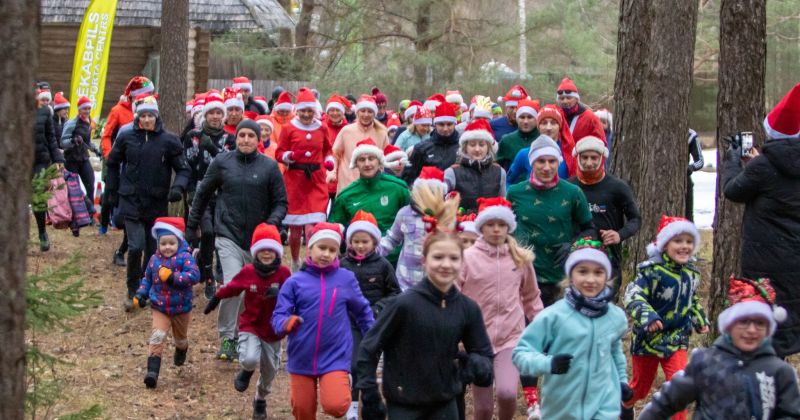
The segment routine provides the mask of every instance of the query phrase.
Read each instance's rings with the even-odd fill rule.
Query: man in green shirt
[[[537,128],[537,104],[528,99],[519,101],[516,113],[517,130],[503,136],[500,140],[496,157],[496,161],[507,171],[519,151],[524,148],[529,147],[531,144],[540,134]]]

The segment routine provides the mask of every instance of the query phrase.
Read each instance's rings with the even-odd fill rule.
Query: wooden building
[[[190,0],[189,67],[187,93],[205,91],[207,86],[210,39],[215,34],[231,31],[262,31],[276,34],[281,29],[294,28],[294,22],[275,0]],[[116,103],[130,78],[138,73],[153,79],[157,87],[159,69],[161,0],[118,0],[110,51],[103,106],[103,115]],[[41,28],[39,38],[39,64],[37,80],[48,81],[54,91],[69,92],[75,47],[82,19],[90,0],[41,0]],[[168,5],[170,0],[163,0]]]

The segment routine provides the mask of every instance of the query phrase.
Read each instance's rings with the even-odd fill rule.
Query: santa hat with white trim
[[[37,92],[36,99],[39,100],[45,99],[50,100],[52,99],[51,93],[49,90],[43,89],[38,89]]]
[[[397,146],[390,144],[388,144],[384,150],[384,166],[390,169],[402,167],[406,166],[410,166],[408,154]]]
[[[604,140],[594,136],[585,136],[578,141],[572,151],[572,155],[576,157],[581,153],[588,151],[594,151],[598,153],[607,159],[609,155],[609,151],[606,144]]]
[[[478,140],[487,142],[491,147],[493,152],[496,153],[498,146],[493,134],[493,131],[489,123],[484,119],[476,119],[468,124],[459,139],[459,144],[462,149],[467,142],[473,140]]]
[[[277,228],[273,225],[262,223],[257,225],[252,236],[250,251],[251,255],[255,258],[259,251],[267,250],[275,252],[279,259],[283,257],[283,247],[281,241],[280,235]]]
[[[194,100],[190,100],[185,102],[185,111],[186,113],[190,113],[194,106]]]
[[[594,113],[599,119],[608,121],[609,127],[609,128],[613,127],[613,116],[611,112],[607,109],[603,108],[596,111],[594,111]]]
[[[384,162],[384,154],[382,150],[378,147],[374,140],[368,137],[356,143],[356,146],[353,151],[351,156],[350,169],[355,169],[357,160],[359,156],[366,155],[372,155],[376,157],[382,165]]]
[[[513,106],[517,106],[520,101],[529,97],[525,89],[520,85],[515,85],[509,90],[503,98],[503,102],[505,107]]]
[[[311,90],[305,87],[301,87],[298,91],[297,98],[296,96],[295,110],[297,111],[305,109],[317,109],[317,102],[316,98]]]
[[[307,242],[308,248],[311,248],[317,241],[324,239],[329,239],[334,240],[337,244],[337,246],[341,244],[343,227],[339,223],[319,222],[311,229],[311,234]]]
[[[223,89],[224,105],[226,109],[233,108],[237,107],[244,110],[244,104],[240,88],[231,87]]]
[[[193,108],[192,106],[191,114],[194,115],[199,112],[203,112],[205,104],[205,99],[210,92],[204,93],[198,93],[194,95]]]
[[[433,124],[442,123],[457,123],[457,120],[455,112],[455,107],[452,103],[444,102],[436,107],[435,114],[433,120]]]
[[[792,88],[770,112],[765,118],[763,124],[767,135],[770,139],[785,138],[792,138],[800,136],[800,83]]]
[[[413,119],[419,107],[423,107],[423,104],[420,102],[415,100],[410,102],[408,106],[405,110],[403,114],[405,120],[408,121],[409,119]]]
[[[351,221],[350,225],[347,227],[346,236],[346,242],[349,246],[352,236],[356,233],[361,232],[365,232],[371,236],[376,242],[376,243],[380,241],[382,236],[376,220],[373,214],[362,210],[358,210]]]
[[[565,263],[565,272],[567,276],[570,276],[572,269],[578,264],[582,262],[592,262],[601,266],[605,269],[607,278],[610,278],[612,274],[612,266],[602,242],[587,237],[579,239],[572,245],[570,253]]]
[[[560,148],[556,142],[549,136],[542,134],[531,144],[529,151],[528,158],[531,163],[543,156],[551,156],[557,158],[560,163],[563,159]]]
[[[732,274],[729,280],[728,298],[727,302],[730,306],[718,315],[718,326],[720,331],[726,333],[739,319],[759,317],[769,321],[769,336],[773,335],[777,327],[777,323],[785,321],[788,316],[786,309],[775,304],[776,294],[768,278],[760,278],[756,280],[735,278]]]
[[[79,110],[87,108],[91,109],[93,105],[92,101],[87,97],[86,96],[82,96],[78,99],[77,108]]]
[[[268,102],[264,96],[256,96],[252,98],[255,102],[261,104],[265,112],[269,112],[269,109]]]
[[[684,233],[693,236],[694,240],[694,245],[693,254],[697,251],[700,245],[700,235],[694,223],[685,218],[662,215],[661,218],[655,241],[647,246],[647,253],[650,258],[656,261],[659,261],[666,245],[670,240],[676,236]]]
[[[273,111],[293,111],[293,105],[290,93],[287,91],[282,91],[279,95],[277,100],[273,106]]]
[[[523,99],[518,102],[516,113],[517,118],[522,115],[525,114],[531,115],[535,120],[538,115],[539,104],[538,100],[534,101],[527,99]]]
[[[270,116],[266,115],[260,115],[255,118],[256,123],[265,125],[269,126],[271,130],[274,130],[274,126]],[[261,140],[265,140],[267,139],[263,139]]]
[[[58,111],[61,109],[69,108],[70,104],[68,100],[64,97],[63,92],[57,92],[55,95],[54,99],[53,106],[54,111]]]
[[[217,92],[210,92],[205,96],[203,110],[203,115],[214,109],[221,110],[223,113],[223,119],[227,116],[227,108],[224,103],[224,100],[221,94]]]
[[[369,109],[373,111],[373,113],[377,113],[378,110],[376,102],[374,97],[370,95],[361,95],[357,101],[355,107],[356,112],[363,109]]]
[[[463,98],[459,90],[447,90],[446,93],[445,98],[447,103],[448,102],[453,104],[460,105],[459,106],[464,103]]]
[[[129,82],[126,87],[125,92],[126,97],[136,98],[140,95],[154,92],[155,88],[153,83],[147,77],[138,75],[133,77]]]
[[[427,98],[423,105],[423,106],[427,108],[433,112],[439,106],[443,103],[447,102],[445,96],[440,93],[436,93]]]
[[[479,206],[479,211],[475,221],[475,227],[479,233],[483,225],[492,220],[501,220],[507,224],[509,228],[508,233],[513,233],[517,226],[516,218],[509,201],[502,197],[498,197],[486,198],[483,197],[476,199]]]
[[[480,232],[477,230],[475,222],[477,216],[474,212],[463,216],[458,216],[457,221],[458,228],[459,232],[472,233],[476,235],[480,235]]]
[[[326,112],[332,109],[336,109],[341,111],[342,113],[346,113],[348,109],[352,106],[348,99],[339,95],[335,94],[331,95],[327,102],[326,108]]]
[[[424,166],[421,171],[420,174],[414,182],[412,188],[416,188],[421,185],[425,184],[432,188],[436,188],[441,190],[444,194],[448,191],[448,187],[444,179],[444,172],[440,169],[434,166]]]
[[[431,125],[433,122],[433,115],[430,109],[424,106],[418,106],[414,115],[412,125],[421,125],[426,124]]]
[[[244,76],[241,76],[233,78],[233,82],[232,87],[251,92],[253,91],[253,86],[251,82],[248,77]]]
[[[557,92],[564,92],[561,94],[557,94],[556,97],[560,96],[564,96],[576,98],[576,99],[580,100],[580,96],[577,87],[572,80],[567,77],[565,77],[560,83],[557,89]]]
[[[168,235],[176,235],[180,240],[184,240],[185,224],[184,218],[180,217],[158,217],[155,221],[151,230],[151,235],[158,240],[161,236]]]

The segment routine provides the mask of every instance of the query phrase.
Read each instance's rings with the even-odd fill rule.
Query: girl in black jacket
[[[37,94],[37,109],[35,118],[34,133],[35,149],[34,162],[31,175],[35,175],[48,168],[50,165],[55,163],[58,167],[60,173],[63,168],[64,159],[63,153],[59,147],[54,134],[53,121],[53,109],[49,106],[50,98],[50,91],[40,90]],[[49,250],[50,245],[45,226],[46,211],[33,211],[37,225],[40,243],[40,250],[44,252]]]
[[[64,150],[65,162],[65,167],[68,171],[78,174],[86,191],[86,204],[91,216],[95,213],[94,204],[94,185],[95,179],[94,170],[91,165],[87,151],[91,150],[100,156],[99,150],[91,142],[92,132],[94,124],[90,115],[93,105],[89,98],[82,96],[78,102],[78,115],[64,123],[63,132],[56,135],[60,140],[60,146]]]

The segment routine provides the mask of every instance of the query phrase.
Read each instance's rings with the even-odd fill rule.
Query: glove
[[[214,296],[208,302],[203,311],[204,314],[207,315],[211,312],[216,309],[219,304],[221,300],[218,297]]]
[[[194,226],[187,226],[186,231],[186,241],[194,246],[199,240],[200,239],[200,235],[198,231],[198,227]]]
[[[386,408],[384,403],[378,390],[375,387],[362,390],[362,407],[361,412],[363,420],[384,420],[386,417]]]
[[[563,374],[567,373],[570,367],[571,361],[574,356],[570,354],[557,354],[552,357],[551,364],[551,374]]]
[[[553,260],[556,265],[560,266],[564,266],[565,263],[569,255],[571,247],[571,243],[564,243],[557,249],[554,255]]]
[[[332,171],[334,168],[334,164],[331,160],[327,159],[324,162],[324,166],[327,171]]]
[[[174,185],[170,190],[168,196],[168,201],[171,202],[176,202],[180,201],[183,197],[182,191],[180,187],[176,187]]]
[[[279,295],[279,291],[280,287],[278,283],[272,283],[265,293],[266,298],[267,297],[276,297]]]
[[[73,143],[78,146],[79,146],[83,144],[83,140],[82,136],[78,135],[77,135],[73,137]]]
[[[116,191],[106,191],[103,195],[104,201],[103,205],[108,207],[109,208],[114,208],[118,207],[119,197]]]
[[[493,382],[493,367],[491,363],[484,360],[484,357],[474,353],[468,355],[464,369],[466,371],[468,371],[474,385],[481,387],[490,387]]]
[[[298,326],[304,322],[304,321],[302,317],[295,315],[291,315],[284,325],[284,329],[287,333],[291,333],[294,329],[300,327]]]
[[[210,136],[205,135],[201,135],[201,137],[199,145],[202,150],[205,150],[211,152],[216,152],[217,148]]]
[[[725,140],[728,144],[725,157],[727,162],[738,162],[741,158],[742,154],[741,147],[741,139],[739,133],[725,137]]]
[[[134,307],[145,308],[147,305],[148,296],[145,294],[138,294],[131,300],[133,301],[133,305]]]
[[[621,400],[622,402],[626,402],[630,400],[634,397],[634,391],[630,388],[628,384],[624,382],[620,382],[621,392]]]
[[[158,273],[159,278],[162,282],[166,282],[171,285],[172,283],[172,275],[173,271],[169,268],[163,266],[159,268]]]

